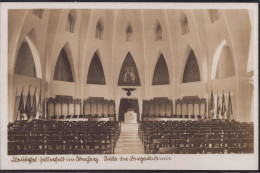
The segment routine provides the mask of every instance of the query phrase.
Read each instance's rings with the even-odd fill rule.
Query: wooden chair
[[[158,154],[178,154],[179,153],[179,149],[175,147],[162,147],[164,148],[160,148],[159,147]]]
[[[205,139],[205,147],[204,152],[207,153],[213,153],[211,154],[220,153],[224,153],[224,146],[223,148],[222,143],[220,139]]]
[[[23,153],[23,142],[21,141],[10,141],[12,142],[8,142],[8,155],[22,155]]]
[[[77,117],[81,118],[85,118],[85,115],[82,115],[82,114]],[[76,114],[75,118],[77,116]]]
[[[207,134],[205,137],[208,139],[221,139],[222,135],[220,134]]]
[[[55,115],[50,118],[52,119],[57,119],[57,116]]]
[[[154,147],[153,143],[153,139],[157,139],[159,138],[160,140],[161,136],[160,135],[156,135],[156,133],[148,133],[147,137],[144,141],[144,145],[145,151],[146,154],[153,153]]]
[[[159,148],[162,148],[169,147],[169,140],[167,139],[160,139],[162,138],[156,139],[154,138],[152,142],[153,147],[152,145],[153,151],[152,150],[153,154],[157,154],[159,150]]]
[[[179,154],[197,154],[202,153],[203,149],[201,148],[189,147],[187,148],[180,148]]]
[[[60,115],[59,118],[60,119],[64,119],[66,117],[64,115]]]
[[[185,147],[186,143],[186,139],[171,139],[170,142],[170,147],[174,147],[179,148],[180,151],[180,147],[181,148]]]
[[[227,150],[227,153],[247,153],[248,148],[251,148],[249,147],[244,146],[242,141],[238,139],[225,139],[223,142],[224,145]]]
[[[204,139],[199,138],[195,139],[197,138],[191,138],[187,139],[185,147],[181,148],[180,149],[180,153],[183,154],[194,154],[201,153],[199,154],[203,153],[204,141]]]
[[[74,118],[74,119],[78,118],[78,115],[73,115],[72,118]],[[79,116],[79,118],[80,118],[80,117]]]
[[[45,145],[44,141],[27,141],[24,145],[24,150],[23,154],[36,155],[44,155],[45,153]],[[29,149],[28,147],[29,145]],[[25,148],[26,146],[26,150]]]
[[[254,153],[254,139],[252,138],[242,138],[244,139],[240,139],[242,147],[244,148],[243,151],[243,153]]]
[[[191,115],[191,119],[195,119],[195,116],[193,115]]]
[[[229,139],[224,139],[223,142],[223,146],[226,148],[231,147],[235,147],[240,146],[240,140],[239,140],[235,138],[227,138]]]
[[[204,139],[202,138],[193,138],[189,139],[189,142],[191,147],[202,148],[204,147]]]
[[[178,118],[178,116],[174,114],[174,115],[171,116],[174,118]]]
[[[65,154],[70,154],[71,152],[71,151],[67,149],[63,149],[62,146],[63,145],[62,141],[58,140],[54,140],[50,141],[46,141],[46,149],[47,147],[46,154],[49,155]]]
[[[70,115],[67,115],[66,118],[69,119],[73,116]]]
[[[79,155],[84,154],[94,154],[94,149],[76,149],[78,150],[73,150],[72,153],[73,154]]]

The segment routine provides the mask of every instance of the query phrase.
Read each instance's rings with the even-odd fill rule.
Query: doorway
[[[123,98],[120,100],[119,113],[119,121],[124,121],[124,113],[126,113],[129,108],[132,108],[137,115],[137,121],[139,121],[140,114],[139,112],[139,108],[138,99],[129,99]]]

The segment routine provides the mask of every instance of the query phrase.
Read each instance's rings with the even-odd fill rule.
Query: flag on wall
[[[233,117],[232,101],[231,100],[230,92],[229,92],[229,98],[228,98],[228,110],[227,110],[227,118],[229,120],[231,119],[231,115]],[[234,118],[233,119],[234,119]]]
[[[19,103],[18,110],[18,111],[20,115],[20,121],[22,118],[22,114],[26,113],[25,112],[24,107],[23,94],[23,89],[22,89]]]
[[[40,119],[42,116],[42,104],[41,100],[42,102],[41,97],[42,85],[40,89],[39,100],[37,106],[37,108],[36,119]]]
[[[222,101],[222,105],[221,114],[223,120],[225,118],[226,108],[225,100],[224,91],[223,93]]]
[[[214,116],[214,104],[213,93],[211,89],[211,95],[209,109],[209,118],[213,118]]]
[[[27,116],[27,120],[29,120],[31,117],[30,112],[31,114],[31,103],[30,90],[31,84],[29,87],[29,91],[28,92],[26,104],[25,108],[25,112]]]
[[[19,105],[18,104],[18,109],[16,113],[16,119],[15,120],[19,119],[18,118],[19,109]],[[16,88],[15,101],[16,103],[17,95],[17,86]]]
[[[32,119],[35,119],[36,115],[36,92],[37,88],[36,86],[34,96],[33,97],[33,101],[31,109],[31,111],[30,116],[31,114]]]
[[[218,120],[219,118],[219,116],[221,109],[219,101],[219,97],[217,93],[217,116],[216,114],[217,118]]]
[[[208,118],[206,117],[207,115],[206,116],[207,112],[207,102],[206,102],[204,115],[204,119]]]

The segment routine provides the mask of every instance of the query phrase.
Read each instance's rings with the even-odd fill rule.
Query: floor
[[[125,123],[121,123],[121,133],[119,138],[116,144],[115,153],[116,154],[144,154],[144,146],[141,141],[138,135],[138,123],[130,124]]]

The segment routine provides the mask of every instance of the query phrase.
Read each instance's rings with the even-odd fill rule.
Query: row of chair
[[[149,121],[147,122],[142,122],[139,124],[139,128],[138,132],[141,139],[144,144],[145,151],[147,154],[152,153],[216,153],[253,153],[254,140],[253,129],[253,124],[240,123],[236,122],[230,122],[222,121],[218,123],[209,124],[202,121],[159,121]]]
[[[120,123],[111,121],[105,122],[77,121],[79,122],[69,121],[42,121],[37,120],[30,122],[26,122],[22,121],[13,123],[8,126],[8,155],[31,154],[76,154],[113,154],[115,146],[120,134],[121,128]]]
[[[154,115],[148,114],[142,114],[143,121],[144,120],[147,118],[158,117],[173,118],[178,118],[193,119],[198,118],[196,119],[200,119],[203,117],[200,115],[195,115],[197,116],[193,115],[178,115],[170,114],[172,115],[165,114],[161,115],[163,114],[152,114]]]
[[[94,115],[90,114],[86,115],[80,114],[82,115],[59,115],[61,116],[54,115],[49,118],[54,120],[57,119],[76,119],[81,118],[79,119],[86,118],[109,118],[111,122],[112,121],[115,121],[116,119],[116,114],[92,114]]]

